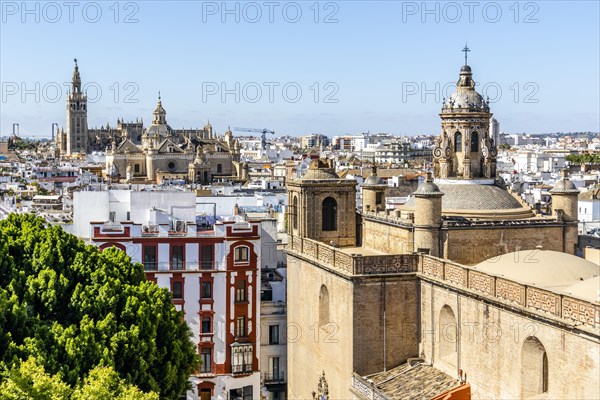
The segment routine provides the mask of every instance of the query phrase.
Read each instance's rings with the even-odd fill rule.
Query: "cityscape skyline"
[[[21,135],[50,136],[52,122],[65,127],[64,106],[74,58],[78,58],[84,87],[89,92],[89,126],[114,125],[117,119],[150,121],[160,90],[169,123],[175,128],[202,127],[208,120],[221,135],[229,125],[273,129],[279,134],[301,135],[316,132],[331,136],[371,131],[407,135],[439,133],[437,118],[444,97],[453,91],[463,59],[461,49],[467,41],[471,51],[469,59],[479,91],[490,98],[491,111],[501,124],[502,131],[532,133],[598,131],[600,126],[598,85],[599,58],[598,47],[598,3],[581,1],[575,5],[553,2],[499,3],[485,2],[468,9],[461,2],[455,10],[439,2],[422,9],[421,3],[411,2],[380,3],[375,10],[359,2],[279,3],[273,11],[260,3],[230,3],[232,8],[222,9],[219,2],[185,2],[187,13],[181,13],[180,3],[170,7],[156,2],[103,4],[81,3],[81,9],[57,11],[36,3],[24,11],[19,3],[3,2],[0,47],[0,71],[2,87],[0,136],[11,135],[13,122],[19,124]],[[157,29],[163,22],[181,21],[168,31]],[[90,44],[101,37],[104,45],[102,50]],[[566,94],[578,87],[576,102]],[[41,60],[52,60],[40,69]],[[301,15],[295,23],[294,9]],[[566,29],[553,29],[558,23]]]

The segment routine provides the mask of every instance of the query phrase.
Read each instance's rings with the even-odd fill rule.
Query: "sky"
[[[65,100],[76,57],[88,98],[88,126],[115,125],[117,119],[151,121],[159,90],[169,123],[174,129],[202,127],[209,121],[220,134],[229,127],[267,128],[279,134],[300,135],[318,133],[329,135],[388,132],[399,135],[439,134],[441,100],[451,94],[465,57],[461,51],[467,43],[469,60],[479,92],[490,98],[491,109],[503,132],[516,133],[600,131],[600,10],[598,1],[461,1],[453,2],[391,1],[258,1],[254,2],[218,1],[107,1],[38,2],[1,1],[0,50],[0,136],[8,136],[17,122],[21,136],[50,136],[53,122],[65,127]]]

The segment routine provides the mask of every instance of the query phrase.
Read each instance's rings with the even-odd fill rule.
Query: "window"
[[[171,268],[174,270],[182,270],[183,268],[184,261],[183,257],[184,253],[184,250],[183,246],[177,245],[179,246],[171,246]]]
[[[156,271],[157,269],[157,261],[156,246],[144,246],[143,251],[143,259],[144,269],[147,271]]]
[[[201,333],[206,334],[211,333],[211,318],[209,317],[202,317],[201,332]]]
[[[269,344],[272,345],[279,344],[279,326],[277,325],[270,325],[269,328]]]
[[[248,262],[249,260],[249,247],[245,246],[239,246],[235,248],[234,253],[234,262]]]
[[[205,246],[201,246],[201,269],[206,269],[208,270],[213,269],[214,251],[214,246],[210,245],[203,245]]]
[[[167,166],[169,170],[173,171],[175,168],[175,164],[172,160],[171,162],[169,162]]]
[[[209,282],[201,282],[201,298],[206,299],[212,298],[212,290],[211,283]]]
[[[135,173],[139,173],[140,171],[140,166],[139,164],[135,164],[134,167],[134,171]]]
[[[462,135],[461,133],[457,131],[454,136],[454,151],[457,152],[462,152]]]
[[[211,373],[212,371],[212,349],[208,348],[203,348],[201,349],[200,358],[201,362],[200,371],[202,373]]]
[[[296,196],[294,196],[293,201],[292,211],[293,229],[298,229],[298,197]]]
[[[223,167],[222,169],[222,164],[217,164],[217,173],[222,173]]]
[[[329,295],[327,287],[325,285],[321,285],[319,296],[319,326],[323,326],[329,322]]]
[[[268,368],[269,373],[268,380],[272,380],[275,381],[280,380],[280,367],[279,369],[280,361],[279,363],[280,359],[279,357],[270,357],[269,360],[269,364]]]
[[[475,153],[479,151],[479,137],[477,132],[472,132],[471,135],[470,151]]]
[[[116,212],[109,212],[109,218],[110,222],[115,222],[116,218]]]
[[[232,373],[245,373],[252,372],[253,346],[251,345],[232,345]]]
[[[173,281],[171,285],[171,287],[173,299],[182,299],[183,297],[183,282],[181,281]]]
[[[322,204],[322,231],[337,231],[337,204],[335,200],[331,197],[327,197]]]
[[[244,386],[243,388],[239,388],[230,390],[229,399],[234,400],[253,400],[253,396],[252,394],[253,388],[250,384],[250,386]]]
[[[236,321],[236,336],[239,337],[245,337],[246,335],[246,321],[245,317],[238,317]]]
[[[247,301],[246,296],[246,281],[244,280],[238,280],[236,286],[236,302],[245,302]]]

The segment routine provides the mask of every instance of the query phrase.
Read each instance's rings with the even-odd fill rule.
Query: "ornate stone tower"
[[[381,178],[377,176],[377,168],[375,164],[373,164],[371,175],[367,178],[361,186],[362,196],[362,208],[363,212],[385,210],[385,191],[387,186]]]
[[[550,191],[552,198],[552,208],[555,215],[565,223],[564,240],[564,247],[563,251],[571,254],[575,254],[577,245],[578,235],[578,197],[579,191],[575,186],[568,178],[568,170],[564,168],[561,172],[561,178]]]
[[[487,101],[476,91],[471,69],[467,62],[468,47],[464,47],[465,64],[461,69],[455,92],[449,98],[444,100],[440,116],[442,120],[442,131],[441,136],[437,138],[433,152],[434,158],[434,169],[436,178],[454,178],[471,179],[480,178],[495,179],[496,173],[496,157],[497,153],[496,144],[490,136],[489,129],[491,116],[490,109]]]
[[[312,239],[335,245],[340,247],[356,245],[356,181],[340,179],[330,164],[323,160],[313,160],[307,172],[302,178],[288,181],[287,187],[289,196],[287,222],[289,235]]]
[[[440,252],[439,239],[440,229],[442,222],[442,198],[443,194],[433,180],[432,174],[428,171],[425,182],[420,185],[414,193],[415,201],[414,226],[414,245],[416,251],[425,252],[438,257]]]
[[[78,153],[86,153],[88,145],[87,107],[87,96],[81,90],[81,79],[77,63],[77,59],[75,59],[75,66],[73,74],[70,93],[68,93],[66,105],[66,127],[67,125],[65,155],[69,156]]]

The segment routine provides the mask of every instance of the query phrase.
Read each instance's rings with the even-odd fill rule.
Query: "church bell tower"
[[[66,109],[66,125],[67,129],[66,136],[66,155],[70,156],[74,154],[87,152],[88,144],[87,106],[87,96],[81,91],[81,79],[76,58],[71,85],[71,89],[67,96]]]
[[[298,179],[289,180],[286,184],[288,189],[289,203],[287,217],[288,235],[293,236],[312,239],[338,247],[355,246],[357,241],[356,229],[356,180],[340,179],[332,165],[330,160],[314,160],[305,175]]]
[[[489,128],[492,115],[488,102],[476,91],[471,68],[467,63],[467,53],[471,50],[465,45],[465,63],[461,69],[455,92],[448,99],[444,99],[440,115],[442,122],[442,135],[436,139],[433,152],[435,177],[439,178],[464,179],[468,180],[477,179],[496,179],[496,165],[497,145],[490,136]]]

